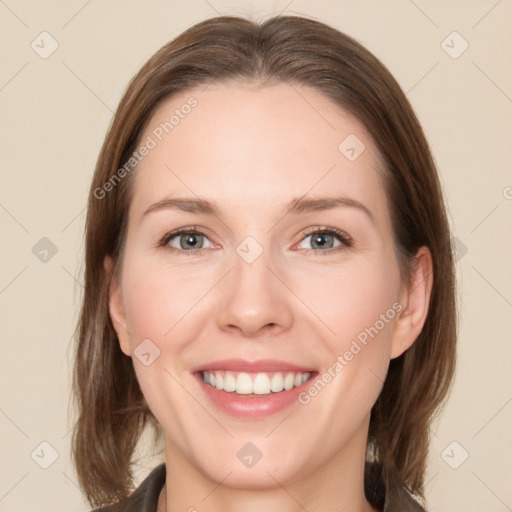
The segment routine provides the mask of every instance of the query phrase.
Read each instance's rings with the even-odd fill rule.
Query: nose
[[[221,299],[218,304],[217,319],[218,326],[223,330],[232,332],[248,338],[275,336],[291,328],[292,320],[292,303],[293,295],[285,285],[286,279],[272,263],[264,251],[252,264],[247,262],[235,253],[233,267],[221,284]]]

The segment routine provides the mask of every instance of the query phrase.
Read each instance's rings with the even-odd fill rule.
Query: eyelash
[[[331,254],[340,251],[345,250],[353,245],[353,239],[346,233],[335,228],[329,227],[314,227],[302,234],[301,242],[310,235],[317,234],[325,234],[335,236],[341,243],[341,245],[337,247],[325,250],[307,249],[301,249],[308,254],[313,253],[316,255],[323,254],[321,255]],[[185,253],[190,256],[197,254],[206,249],[194,249],[188,250],[177,249],[168,245],[171,240],[177,236],[186,234],[199,235],[207,237],[207,235],[195,226],[182,228],[166,234],[160,240],[156,246],[162,248],[174,253]]]

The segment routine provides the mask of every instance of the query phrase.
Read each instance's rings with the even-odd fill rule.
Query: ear
[[[404,287],[401,298],[400,303],[403,307],[394,326],[391,350],[391,359],[398,357],[408,349],[414,342],[419,335],[423,327],[428,314],[429,304],[433,282],[433,267],[431,253],[427,247],[421,247],[418,251],[414,259],[410,286]]]
[[[109,288],[109,312],[111,320],[117,335],[121,350],[128,356],[131,356],[131,352],[128,333],[126,318],[123,301],[121,287],[118,279],[116,275],[112,274],[114,265],[110,256],[107,256],[104,261],[104,267],[108,276],[111,276]]]

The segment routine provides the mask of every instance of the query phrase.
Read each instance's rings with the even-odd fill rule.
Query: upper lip
[[[250,361],[239,359],[226,359],[222,360],[218,360],[206,363],[191,369],[193,373],[202,371],[221,370],[228,370],[252,373],[285,371],[296,372],[310,372],[315,371],[310,368],[299,366],[288,362],[276,360],[262,359],[254,361]]]

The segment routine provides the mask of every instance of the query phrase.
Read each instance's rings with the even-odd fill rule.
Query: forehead
[[[269,206],[306,194],[312,195],[339,192],[373,204],[375,208],[384,207],[383,189],[377,166],[377,156],[374,144],[362,124],[346,111],[320,92],[308,87],[281,83],[263,87],[256,84],[242,83],[216,83],[186,91],[164,101],[151,118],[140,141],[151,141],[151,148],[140,162],[135,173],[133,208],[139,209],[167,195],[214,197],[224,204],[237,205],[246,209],[261,207],[265,197]]]

